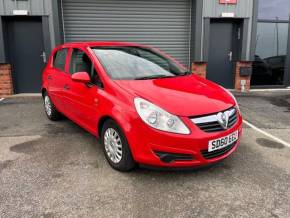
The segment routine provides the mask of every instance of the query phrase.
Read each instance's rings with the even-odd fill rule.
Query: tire
[[[47,93],[44,93],[43,97],[44,105],[45,112],[47,116],[50,120],[55,121],[60,120],[61,116],[61,115],[57,110],[51,100]]]
[[[128,171],[132,170],[135,166],[136,164],[132,156],[130,148],[127,140],[123,132],[119,126],[112,120],[109,120],[104,123],[101,134],[101,142],[103,146],[103,150],[106,158],[111,167],[119,171],[125,172]]]

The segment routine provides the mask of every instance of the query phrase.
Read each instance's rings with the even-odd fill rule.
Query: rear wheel
[[[113,168],[120,171],[128,171],[132,170],[135,166],[135,164],[126,138],[120,127],[112,120],[107,120],[104,125],[102,129],[101,140],[106,159]]]
[[[57,110],[51,100],[47,93],[44,93],[43,99],[44,101],[44,106],[45,112],[47,116],[50,120],[56,121],[60,119],[61,117],[61,115]]]

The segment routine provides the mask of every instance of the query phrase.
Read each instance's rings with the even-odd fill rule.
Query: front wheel
[[[102,129],[101,141],[102,143],[105,156],[110,165],[115,169],[121,171],[128,171],[132,170],[135,166],[135,163],[132,157],[132,155],[126,138],[120,127],[112,120],[108,120],[104,125]]]

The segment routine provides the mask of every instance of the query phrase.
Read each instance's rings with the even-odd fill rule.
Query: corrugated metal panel
[[[140,43],[155,46],[168,53],[186,65],[189,63],[190,19],[190,0],[109,0],[63,0],[63,12],[65,35],[66,41],[91,41],[95,40],[100,41],[126,41]]]

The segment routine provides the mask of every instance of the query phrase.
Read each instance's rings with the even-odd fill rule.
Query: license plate
[[[213,152],[211,151],[219,150],[226,147],[231,144],[238,140],[238,131],[235,132],[230,134],[224,137],[209,141],[208,148],[208,152]]]

